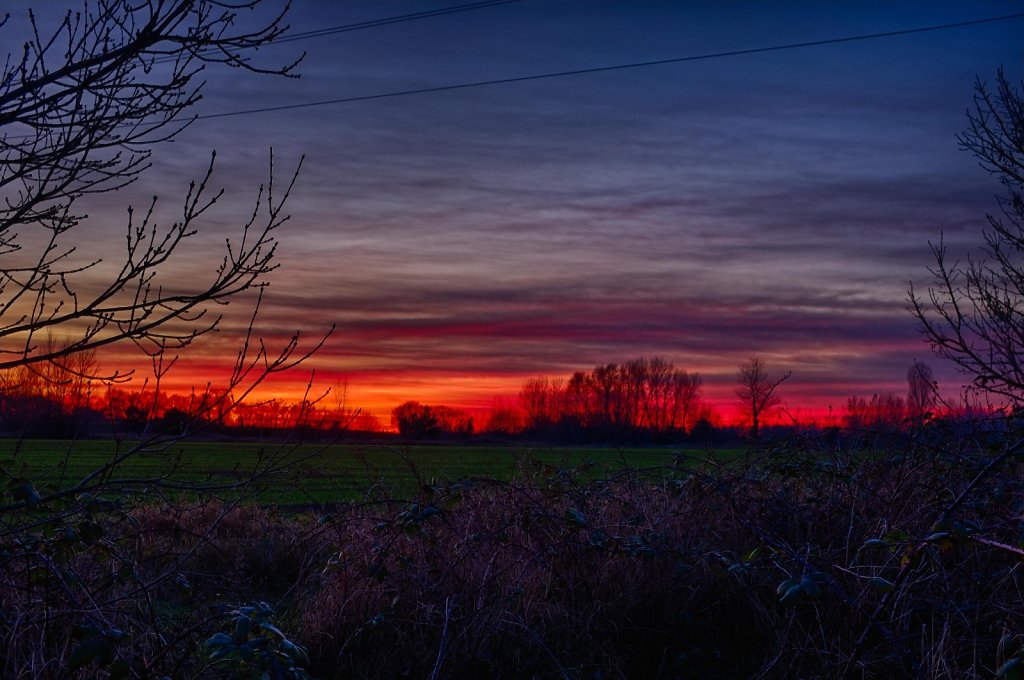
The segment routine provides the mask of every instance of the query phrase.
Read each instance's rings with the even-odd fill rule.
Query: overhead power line
[[[476,2],[466,3],[427,10],[329,27],[325,28],[294,33],[277,38],[270,44],[274,45],[332,35],[347,32],[372,28],[469,11],[521,2],[524,0],[481,0]],[[173,56],[154,58],[153,63],[159,64],[176,62],[178,57]],[[192,119],[239,115],[247,112],[231,112],[197,117]],[[6,137],[13,140],[28,139],[33,136],[25,134]],[[198,54],[214,54],[215,50],[200,50]]]
[[[276,45],[378,27],[481,9],[520,2],[524,0],[481,0],[481,1],[392,16],[318,29],[287,34],[276,39],[271,44]],[[175,57],[163,57],[153,60],[157,63],[167,63],[175,60]]]
[[[582,75],[722,58],[870,40],[952,29],[1024,18],[1024,12],[973,20],[911,28],[907,29],[751,48],[586,68],[461,83],[409,89],[362,95],[217,113],[198,115],[196,119],[210,119],[298,109],[468,89],[473,88]]]
[[[376,27],[433,17],[446,15],[519,2],[524,0],[489,0],[452,6],[354,23],[290,34],[275,40],[273,44],[284,43]]]

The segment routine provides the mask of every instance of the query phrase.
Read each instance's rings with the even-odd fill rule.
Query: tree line
[[[9,436],[69,437],[103,434],[194,430],[214,428],[239,433],[295,430],[382,432],[386,428],[372,415],[347,403],[345,384],[339,384],[319,397],[291,402],[279,399],[245,400],[229,391],[208,388],[184,394],[167,393],[147,385],[133,389],[120,382],[97,378],[103,369],[94,349],[71,354],[58,360],[0,370],[0,432]]]
[[[676,368],[673,363],[660,357],[634,359],[621,364],[612,363],[596,366],[589,371],[576,371],[567,379],[538,377],[526,380],[519,394],[519,404],[523,418],[523,430],[530,434],[557,438],[616,439],[633,436],[660,438],[687,433],[700,421],[712,421],[710,406],[703,399],[703,380],[699,373]]]
[[[702,377],[697,373],[678,369],[670,362],[660,357],[635,359],[622,364],[604,364],[587,371],[576,371],[567,379],[542,376],[530,378],[522,386],[515,406],[496,402],[480,433],[507,437],[524,437],[554,441],[614,441],[639,438],[651,440],[685,435],[701,420],[711,423],[711,409],[702,399]],[[432,406],[409,400],[392,410],[392,426],[402,436],[413,438],[459,437],[474,434],[474,421],[465,411],[445,406]]]
[[[479,430],[467,411],[443,405],[429,405],[414,401],[405,402],[392,410],[392,429],[404,437],[413,439],[460,438],[477,434],[565,443],[707,441],[729,435],[757,441],[765,422],[778,422],[783,401],[780,389],[792,374],[771,375],[764,359],[756,355],[741,363],[735,375],[739,414],[736,422],[726,426],[703,394],[702,375],[681,369],[662,357],[640,358],[620,364],[604,364],[563,377],[537,376],[526,379],[514,401],[495,401]],[[809,422],[791,415],[787,422],[790,427],[842,427],[856,431],[897,431],[932,417],[956,415],[956,407],[940,404],[937,384],[930,366],[916,359],[907,371],[907,397],[889,393],[876,393],[870,397],[852,395],[846,401],[846,413],[837,421]]]
[[[526,379],[514,401],[496,401],[484,418],[476,418],[464,409],[408,400],[391,410],[391,431],[413,440],[456,439],[481,435],[559,442],[659,442],[710,439],[723,430],[722,420],[704,396],[702,376],[657,356],[601,365],[563,377],[536,376]],[[154,389],[133,389],[93,377],[103,372],[94,350],[71,354],[62,360],[0,370],[0,431],[16,435],[61,437],[114,431],[139,432],[148,429],[175,429],[187,424],[242,432],[287,430],[296,427],[327,432],[383,432],[386,428],[376,417],[346,403],[347,386],[341,382],[319,398],[291,402],[277,399],[241,401],[230,394],[208,390],[184,394],[167,394]],[[889,393],[848,397],[840,425],[856,430],[896,430],[910,421],[938,413],[938,389],[929,365],[916,360],[908,370],[906,398]],[[776,415],[781,404],[780,388],[790,375],[771,376],[762,358],[755,356],[738,366],[735,391],[741,420],[730,427],[756,440],[766,418]]]

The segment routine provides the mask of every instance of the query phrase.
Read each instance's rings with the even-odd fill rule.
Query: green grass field
[[[260,478],[253,490],[257,502],[295,506],[382,497],[413,496],[422,484],[437,484],[479,477],[507,481],[547,466],[547,475],[558,469],[584,469],[581,474],[588,480],[610,475],[624,468],[655,468],[670,465],[679,449],[661,448],[635,449],[472,445],[419,445],[415,446],[282,444],[228,441],[184,441],[158,449],[136,453],[119,465],[116,477],[138,479],[170,474],[170,479],[220,484],[244,481],[260,466],[270,466],[274,471]],[[111,441],[0,440],[0,464],[10,475],[31,480],[42,491],[76,482],[125,451],[128,446]],[[707,457],[707,451],[683,450],[699,460]],[[714,457],[728,457],[736,453],[732,451],[716,451]]]

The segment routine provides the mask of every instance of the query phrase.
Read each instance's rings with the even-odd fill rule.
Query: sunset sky
[[[919,33],[444,91],[220,117],[216,114],[666,59],[716,54],[969,21],[1021,12],[1020,2],[719,2],[523,0],[466,11],[286,42],[257,56],[270,65],[307,53],[295,80],[211,70],[195,124],[155,153],[154,166],[137,185],[90,205],[91,245],[117,248],[123,239],[125,208],[158,193],[170,220],[190,179],[202,173],[211,150],[218,150],[216,182],[228,193],[204,228],[209,250],[195,250],[186,269],[202,277],[216,265],[215,246],[243,222],[273,147],[281,174],[306,155],[259,328],[265,337],[278,340],[297,328],[313,336],[337,322],[337,330],[316,358],[278,386],[285,392],[303,387],[312,368],[324,388],[347,378],[350,402],[383,416],[404,399],[477,408],[516,394],[524,379],[657,355],[704,376],[708,399],[731,404],[736,366],[756,352],[774,373],[793,371],[782,396],[792,409],[842,409],[848,396],[890,391],[904,395],[906,369],[915,358],[929,362],[943,385],[955,389],[961,377],[929,353],[905,307],[908,282],[927,283],[928,243],[942,234],[957,253],[977,244],[999,186],[957,145],[976,76],[991,82],[1001,64],[1014,81],[1024,80],[1024,18]],[[295,1],[289,23],[299,33],[457,5],[458,1]],[[176,377],[181,385],[215,377],[238,343],[231,318],[222,334],[185,355]]]

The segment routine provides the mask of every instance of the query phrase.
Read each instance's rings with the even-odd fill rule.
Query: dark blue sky
[[[196,121],[173,145],[161,148],[145,180],[97,209],[122,216],[125,203],[155,192],[177,197],[214,147],[218,151],[219,180],[230,192],[209,230],[213,236],[237,222],[265,171],[270,146],[283,167],[307,155],[264,321],[269,333],[339,323],[339,330],[317,361],[318,370],[348,375],[352,398],[382,412],[406,397],[471,406],[514,391],[526,376],[561,373],[656,354],[705,376],[709,396],[729,400],[736,365],[755,352],[773,369],[794,371],[787,396],[797,407],[841,409],[847,395],[905,390],[905,370],[914,358],[928,360],[946,385],[956,380],[919,339],[904,303],[909,279],[926,282],[930,241],[942,235],[959,251],[976,244],[999,187],[957,145],[976,76],[991,81],[1001,64],[1016,81],[1024,78],[1024,19],[942,31],[503,85]],[[298,81],[212,71],[199,114],[206,114],[891,31],[1020,12],[1020,2],[697,3],[617,1],[527,0],[501,6],[283,44],[259,56],[271,63],[307,51]],[[323,2],[296,0],[290,20],[297,32],[448,6],[457,2]]]

